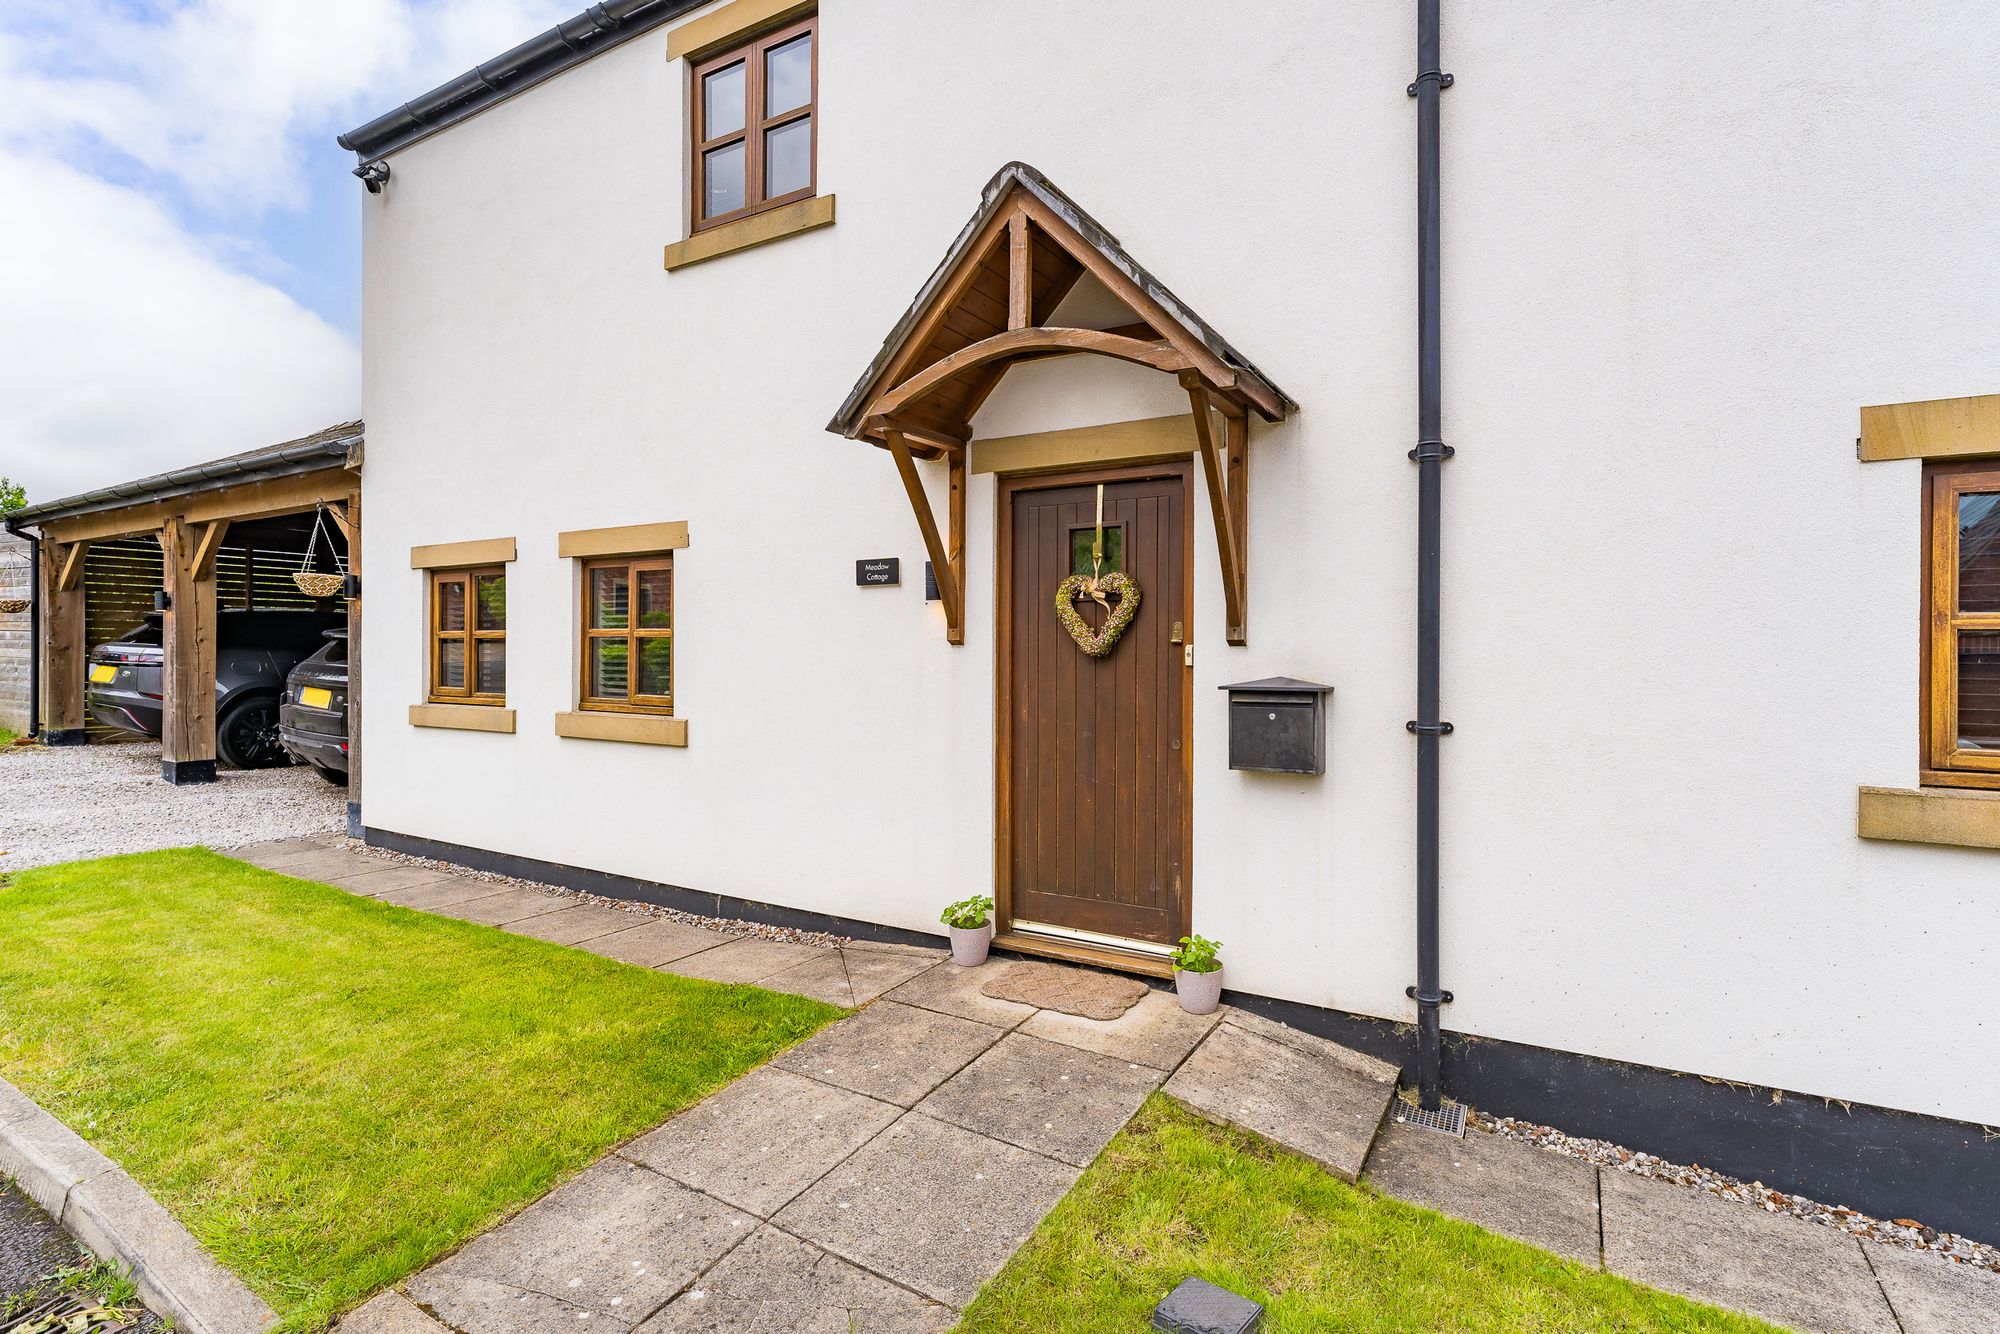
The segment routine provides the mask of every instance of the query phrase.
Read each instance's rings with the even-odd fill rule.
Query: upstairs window
[[[699,62],[692,70],[690,128],[691,225],[695,231],[813,196],[816,183],[816,15],[808,17]]]
[[[1927,576],[1925,588],[1925,781],[1942,785],[2000,787],[2000,462],[1931,465],[1926,473]]]

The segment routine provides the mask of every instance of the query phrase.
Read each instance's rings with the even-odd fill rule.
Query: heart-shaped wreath
[[[1072,574],[1061,582],[1056,593],[1055,606],[1060,623],[1082,651],[1095,659],[1108,656],[1139,610],[1141,594],[1138,584],[1122,571],[1098,576]],[[1093,630],[1078,612],[1074,604],[1079,595],[1089,597],[1107,609],[1107,618],[1100,628]],[[1115,606],[1109,600],[1110,594],[1119,597]]]

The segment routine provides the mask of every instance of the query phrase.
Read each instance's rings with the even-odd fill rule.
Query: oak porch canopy
[[[828,426],[828,430],[884,447],[892,454],[914,509],[936,577],[950,643],[963,643],[965,580],[965,479],[972,418],[1011,366],[1023,360],[1092,353],[1174,374],[1189,396],[1220,552],[1229,643],[1245,643],[1247,448],[1249,415],[1280,422],[1297,406],[1208,324],[1127,254],[1115,238],[1031,166],[1016,161],[1003,168],[984,189],[979,207]],[[1137,320],[1114,328],[1063,327],[1052,321],[1059,305],[1087,273],[1127,306]],[[940,534],[913,461],[945,458],[950,479],[947,534]]]

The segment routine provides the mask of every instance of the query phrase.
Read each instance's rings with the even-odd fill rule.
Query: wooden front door
[[[1190,617],[1189,479],[1186,463],[1006,481],[1001,487],[1001,797],[999,817],[1002,928],[1032,933],[1038,925],[1161,944],[1174,942],[1188,927],[1191,819],[1188,745],[1191,673],[1183,658]],[[1103,570],[1121,569],[1140,586],[1140,610],[1107,656],[1094,658],[1081,651],[1057,618],[1057,588],[1071,573],[1088,573],[1101,481],[1107,558]],[[1092,628],[1104,623],[1105,610],[1087,598],[1073,605]]]

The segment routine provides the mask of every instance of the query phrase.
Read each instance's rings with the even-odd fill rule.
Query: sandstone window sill
[[[665,246],[665,269],[670,272],[712,259],[760,246],[808,231],[832,225],[835,220],[835,196],[829,194],[803,200],[692,234],[687,239]]]
[[[558,712],[555,719],[555,730],[558,737],[685,748],[687,744],[687,720],[680,717],[593,711]]]
[[[1858,793],[1858,836],[1865,839],[1929,844],[1945,846],[2000,849],[2000,791],[1931,787],[1913,789],[1863,786]]]
[[[415,727],[434,728],[512,734],[516,729],[516,717],[514,709],[480,705],[423,704],[409,706],[409,724]]]

